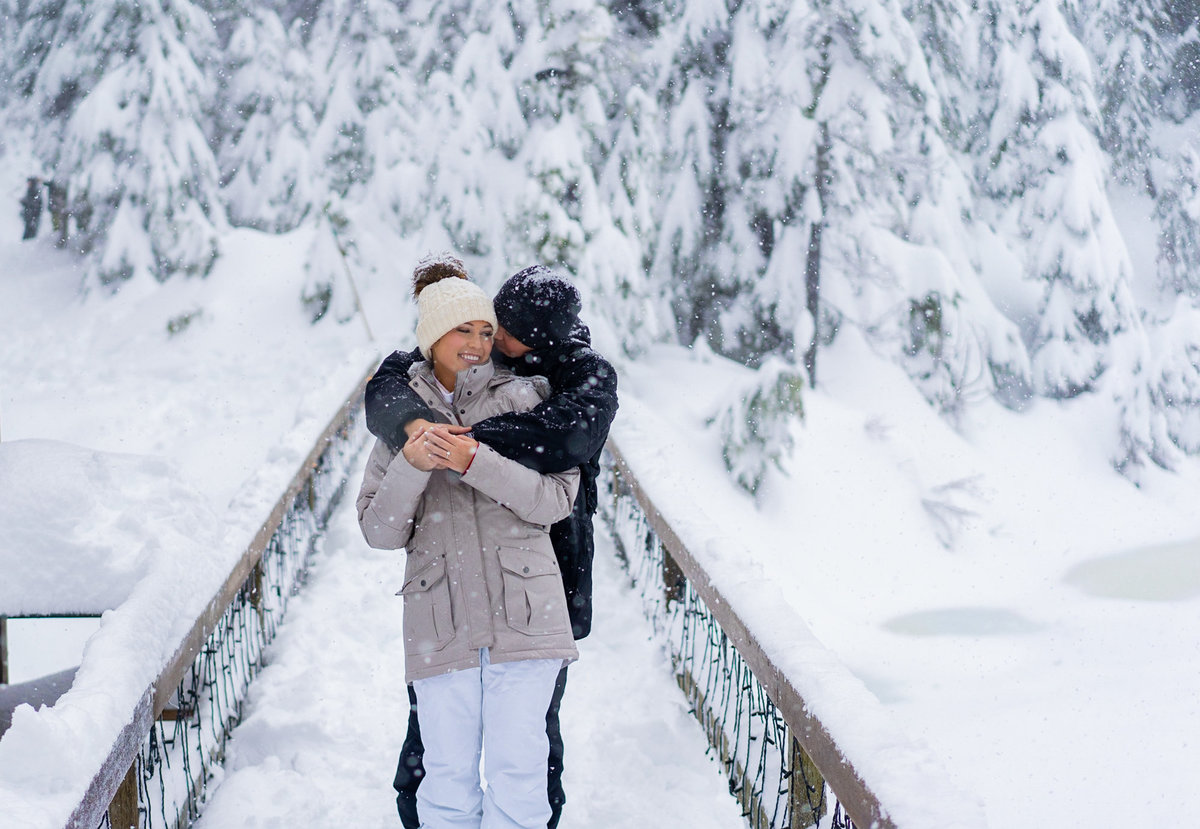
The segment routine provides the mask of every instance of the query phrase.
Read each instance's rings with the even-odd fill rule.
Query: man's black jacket
[[[552,396],[532,411],[497,415],[473,425],[472,436],[507,457],[542,473],[560,472],[579,466],[582,475],[572,515],[553,525],[549,534],[562,571],[575,638],[581,639],[590,633],[591,613],[593,539],[592,518],[597,506],[596,477],[599,471],[599,458],[618,406],[616,372],[608,362],[590,347],[590,335],[585,325],[577,325],[570,339],[511,361],[494,349],[492,359],[522,375],[545,375],[552,388]],[[366,387],[366,422],[371,432],[398,451],[406,440],[404,426],[416,418],[435,419],[432,413],[409,386],[409,367],[422,359],[419,350],[407,353],[396,351],[385,359]]]

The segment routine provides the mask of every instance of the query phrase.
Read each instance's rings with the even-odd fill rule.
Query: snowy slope
[[[631,444],[635,468],[666,492],[660,507],[683,527],[716,525],[730,545],[708,542],[694,552],[734,594],[772,596],[781,584],[796,613],[880,700],[897,728],[932,750],[956,786],[983,799],[990,826],[1043,825],[1113,826],[1108,793],[1115,789],[1148,793],[1136,799],[1138,814],[1166,822],[1200,818],[1200,800],[1192,786],[1194,737],[1200,730],[1196,684],[1180,680],[1200,669],[1200,529],[1198,469],[1153,476],[1139,489],[1112,472],[1093,451],[1096,413],[1085,404],[1043,406],[1020,416],[985,403],[972,410],[960,434],[949,431],[899,374],[848,338],[826,358],[846,380],[805,396],[806,424],[795,433],[797,447],[782,473],[772,472],[755,502],[723,478],[717,438],[704,422],[746,372],[722,361],[698,362],[683,349],[664,348],[623,372],[627,419],[614,432]],[[785,617],[757,635],[785,654],[792,643]],[[840,714],[837,698],[818,700]]]

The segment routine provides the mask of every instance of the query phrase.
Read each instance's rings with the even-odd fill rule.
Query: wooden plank
[[[147,689],[136,707],[130,722],[123,728],[113,746],[108,759],[91,782],[83,798],[73,811],[66,825],[66,829],[96,829],[106,815],[115,795],[141,750],[142,742],[153,726],[153,698],[152,689]]]
[[[653,530],[718,622],[778,709],[794,735],[837,796],[845,811],[857,826],[878,829],[897,829],[879,802],[819,719],[812,714],[807,703],[766,652],[753,634],[733,611],[727,599],[711,580],[645,492],[612,439],[607,446],[632,493],[642,508]]]

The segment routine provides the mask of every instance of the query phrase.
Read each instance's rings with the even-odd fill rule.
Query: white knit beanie
[[[445,334],[463,323],[480,320],[490,323],[494,329],[498,326],[492,301],[479,286],[465,279],[448,277],[428,285],[422,289],[417,298],[419,318],[416,330],[419,348],[426,360],[431,359],[431,348]]]

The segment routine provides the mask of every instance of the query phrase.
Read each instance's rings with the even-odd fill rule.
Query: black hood
[[[564,343],[573,337],[581,324],[578,318],[581,302],[579,291],[570,281],[544,266],[537,265],[523,270],[508,279],[496,294],[494,304],[498,323],[511,335],[525,345],[536,350]]]

